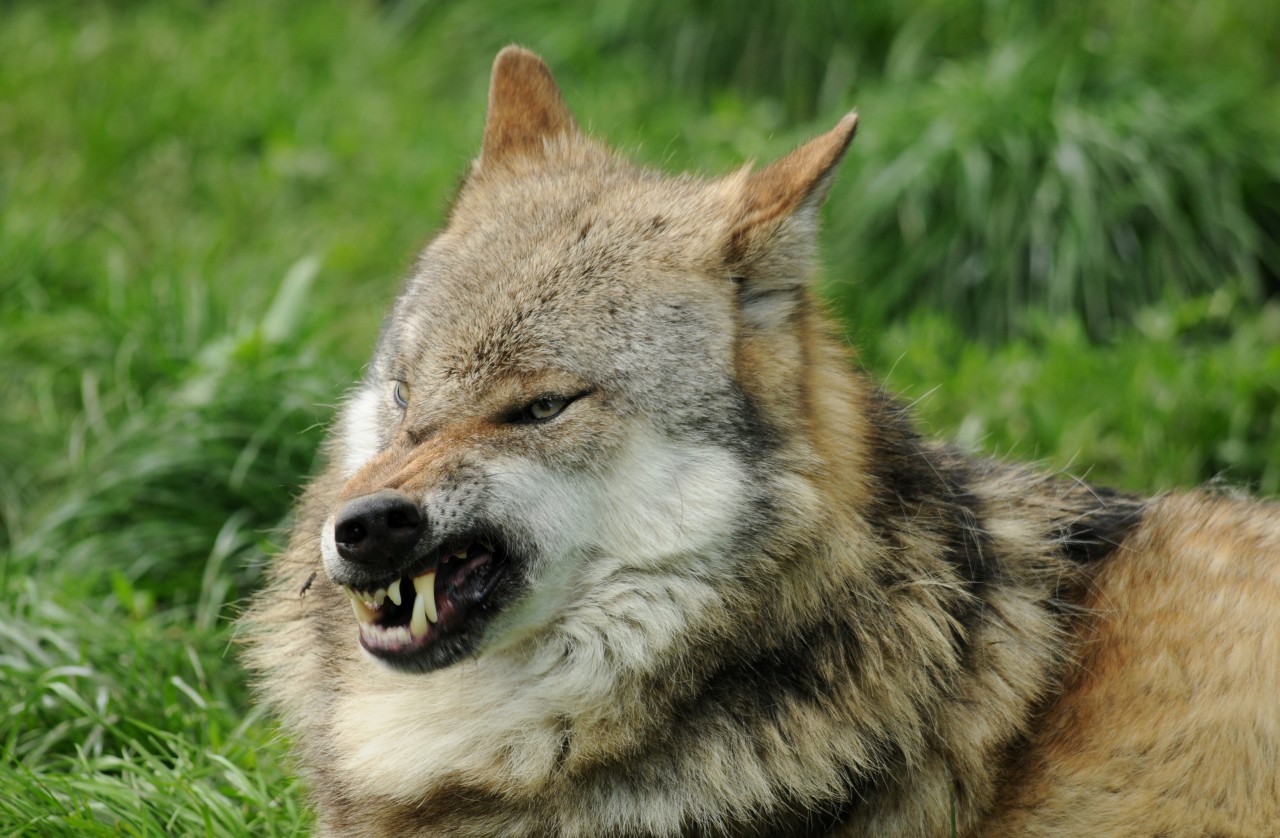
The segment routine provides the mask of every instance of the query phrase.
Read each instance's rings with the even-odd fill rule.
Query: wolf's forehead
[[[477,373],[483,364],[511,368],[542,366],[550,356],[563,363],[583,354],[582,363],[604,362],[642,342],[654,349],[667,337],[694,344],[711,332],[731,330],[724,278],[717,275],[706,210],[691,214],[681,204],[698,203],[692,184],[658,185],[631,183],[603,194],[589,193],[571,183],[541,203],[516,189],[504,212],[478,223],[465,212],[425,251],[398,307],[399,345],[433,367]]]
[[[673,399],[679,390],[715,388],[732,371],[733,312],[728,289],[717,289],[704,277],[676,277],[691,287],[674,296],[665,288],[650,288],[645,294],[619,273],[628,270],[624,265],[583,271],[582,266],[557,263],[507,274],[421,277],[401,300],[384,348],[393,377],[405,377],[428,392],[483,394],[493,386],[504,387],[514,379],[541,380],[540,373],[556,369],[587,385],[607,386],[615,395],[652,401],[641,393],[661,384]]]
[[[628,259],[595,259],[581,260],[531,260],[503,271],[428,272],[417,280],[401,302],[399,353],[413,355],[412,365],[448,377],[478,378],[492,372],[532,370],[551,365],[568,366],[582,372],[614,368],[640,350],[673,355],[680,349],[694,353],[715,334],[731,331],[730,310],[708,278],[636,264]]]
[[[480,273],[502,276],[520,275],[527,268],[559,271],[566,276],[588,276],[610,268],[639,265],[646,261],[696,261],[704,258],[722,209],[721,193],[711,181],[691,176],[667,176],[637,168],[602,151],[589,153],[585,159],[571,158],[532,174],[494,180],[479,178],[462,189],[452,212],[449,227],[441,239],[460,261],[472,261]]]

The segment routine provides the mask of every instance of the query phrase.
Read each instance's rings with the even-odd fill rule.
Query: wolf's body
[[[248,616],[254,665],[310,779],[323,832],[356,835],[1276,835],[1280,828],[1280,514],[1276,506],[1208,494],[1139,499],[964,455],[916,437],[904,412],[852,363],[808,286],[817,209],[855,129],[852,117],[772,166],[719,179],[667,178],[634,168],[580,134],[540,61],[510,48],[496,61],[483,149],[441,234],[426,250],[389,320],[373,362],[333,434],[328,469],[307,491],[292,540]],[[378,546],[410,536],[403,550]]]

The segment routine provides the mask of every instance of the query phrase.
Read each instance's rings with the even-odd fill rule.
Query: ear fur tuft
[[[541,156],[547,140],[563,135],[577,136],[579,130],[548,68],[536,54],[519,46],[511,45],[500,51],[494,62],[489,93],[489,101],[479,165],[485,168],[523,157]]]

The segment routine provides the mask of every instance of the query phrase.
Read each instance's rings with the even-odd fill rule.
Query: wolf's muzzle
[[[474,651],[484,625],[517,590],[509,579],[513,558],[499,529],[480,521],[450,534],[445,527],[431,526],[425,513],[408,495],[390,488],[351,499],[340,506],[332,524],[333,551],[325,554],[325,566],[331,580],[343,587],[357,620],[361,646],[400,671],[422,672],[445,666]]]
[[[398,571],[427,530],[427,522],[417,504],[404,493],[388,489],[355,498],[344,504],[336,517],[334,532],[337,552],[345,560],[373,574]]]

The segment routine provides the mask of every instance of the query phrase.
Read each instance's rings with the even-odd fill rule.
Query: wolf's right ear
[[[489,93],[489,100],[481,153],[476,165],[483,171],[518,159],[543,156],[547,141],[563,136],[578,136],[580,132],[548,68],[538,56],[523,48],[511,45],[500,51],[494,62]]]
[[[743,172],[732,179],[733,214],[724,248],[724,261],[740,283],[744,315],[757,325],[766,326],[785,314],[798,291],[807,283],[816,242],[819,210],[829,191],[838,168],[857,130],[857,113],[849,113],[829,132],[813,139],[757,172]]]

